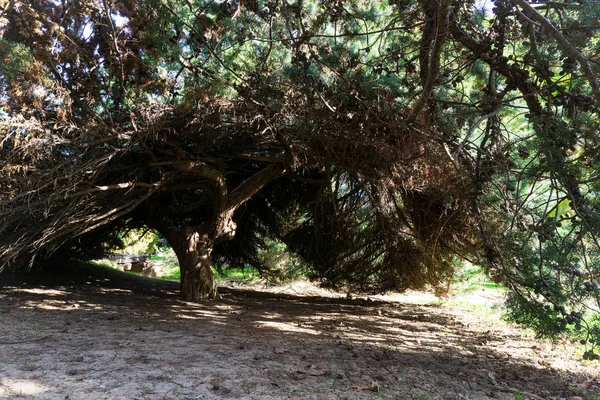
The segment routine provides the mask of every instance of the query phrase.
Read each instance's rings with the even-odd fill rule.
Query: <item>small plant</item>
[[[39,309],[36,309],[36,310],[33,317],[31,322],[31,326],[32,330],[37,330],[38,328],[38,320],[40,312]]]
[[[293,393],[297,394],[302,396],[310,394],[306,390],[299,388],[297,388],[293,390]]]
[[[26,359],[25,362],[25,369],[30,372],[35,370],[36,368],[34,364],[33,365],[29,359]]]
[[[333,379],[332,388],[334,388],[339,385],[339,377],[340,379],[339,375],[336,375]]]

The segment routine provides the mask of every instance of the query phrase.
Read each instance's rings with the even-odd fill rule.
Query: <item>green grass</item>
[[[177,264],[168,264],[164,266],[164,268],[165,274],[157,279],[168,280],[174,280],[179,281],[180,279],[180,272],[179,265]],[[152,259],[154,262],[154,257]]]
[[[465,263],[465,265],[458,269],[455,274],[452,284],[452,288],[454,292],[458,292],[462,294],[470,294],[482,289],[489,290],[505,290],[502,286],[497,284],[490,279],[482,269],[481,267],[475,266],[469,263]]]
[[[454,278],[451,285],[450,296],[439,301],[447,305],[454,307],[466,312],[478,315],[486,320],[498,322],[502,321],[503,316],[502,303],[494,304],[490,304],[486,302],[476,301],[477,295],[474,300],[468,296],[481,292],[484,292],[496,297],[495,295],[502,295],[507,289],[492,281],[480,267],[467,263],[456,271]]]
[[[175,261],[177,260],[172,257],[168,256],[163,256],[157,255],[159,256],[151,256],[150,260],[153,261],[163,262],[166,261]]]
[[[109,260],[104,259],[102,260],[93,260],[89,261],[90,264],[104,267],[108,268],[115,269],[123,273],[131,275],[140,276],[140,274],[130,271],[124,271],[119,269],[115,267],[116,264]]]
[[[467,300],[463,300],[459,298],[453,298],[445,302],[445,304],[459,309],[465,312],[478,315],[488,321],[500,322],[504,321],[503,318],[503,312],[501,304],[494,305],[484,304],[474,304]]]
[[[218,281],[238,280],[245,281],[251,281],[255,279],[259,274],[258,270],[254,268],[250,267],[243,267],[245,268],[214,269],[213,267],[213,271],[215,274],[215,279]]]
[[[256,279],[260,275],[257,269],[250,267],[246,267],[244,268],[213,268],[216,282],[221,282],[233,280],[240,281],[250,282]],[[164,263],[165,274],[157,279],[180,281],[181,278],[179,266],[175,260],[171,257],[165,256],[152,256],[151,261]],[[115,264],[109,260],[104,259],[102,260],[95,260],[91,261],[91,264],[107,267],[115,268]],[[138,275],[138,274],[128,271],[123,272]]]
[[[213,272],[215,276],[215,280],[218,282],[223,282],[233,280],[250,282],[258,277],[258,270],[250,267],[245,268],[223,269],[213,268]],[[178,264],[169,264],[165,266],[165,275],[164,275],[158,279],[171,280],[180,280],[180,270]]]
[[[107,267],[114,268],[114,267],[111,261],[109,260],[92,260],[91,259],[90,264]]]

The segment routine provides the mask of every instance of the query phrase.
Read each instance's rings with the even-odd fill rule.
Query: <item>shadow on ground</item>
[[[327,297],[294,296],[239,289],[221,289],[221,299],[201,304],[183,302],[177,295],[178,283],[133,276],[103,267],[75,264],[55,271],[3,272],[0,276],[0,398],[81,399],[295,399],[512,399],[519,398],[556,399],[577,396],[590,399],[600,393],[597,365],[561,360],[566,355],[551,350],[549,345],[522,336],[519,330],[488,324],[474,324],[438,305],[421,305]]]

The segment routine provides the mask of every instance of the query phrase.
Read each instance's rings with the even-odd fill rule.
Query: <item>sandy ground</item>
[[[419,294],[381,299],[347,298],[302,283],[263,291],[240,288],[221,288],[222,299],[202,304],[187,303],[177,298],[177,283],[133,277],[102,267],[81,267],[57,273],[0,274],[0,399],[71,399],[433,399],[600,399],[600,363],[579,361],[567,351],[527,336],[516,327],[484,320],[450,307],[437,304],[422,304],[426,298]],[[472,301],[495,302],[480,295]]]

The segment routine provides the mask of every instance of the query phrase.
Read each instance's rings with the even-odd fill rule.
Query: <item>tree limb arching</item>
[[[271,164],[250,177],[239,185],[239,186],[230,193],[227,204],[227,209],[235,209],[244,203],[266,185],[287,172],[287,168],[282,164]]]
[[[547,29],[552,36],[560,44],[564,51],[579,62],[584,73],[589,82],[592,87],[592,91],[597,103],[600,104],[600,85],[594,73],[589,66],[588,59],[567,40],[549,20],[542,15],[525,0],[514,0],[516,4],[520,5],[533,20],[538,22]]]
[[[428,23],[434,24],[435,28],[435,38],[423,38],[433,42],[433,47],[428,50],[424,50],[428,53],[423,57],[421,68],[426,68],[425,79],[423,83],[423,90],[421,94],[417,99],[408,117],[408,121],[414,120],[422,111],[430,97],[436,82],[439,69],[441,52],[448,32],[449,22],[449,0],[441,0],[436,6],[436,11],[434,20]],[[427,30],[427,23],[424,29]]]

